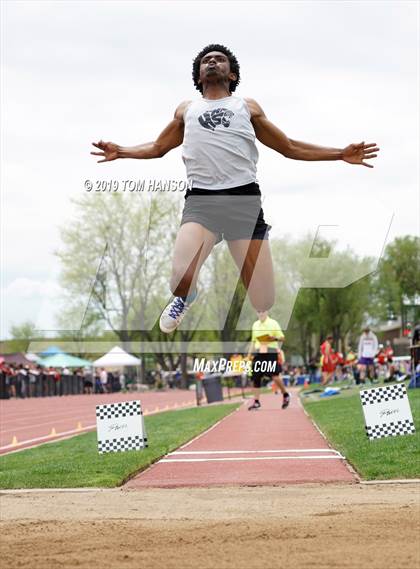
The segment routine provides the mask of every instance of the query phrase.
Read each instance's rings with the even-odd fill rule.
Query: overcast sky
[[[3,306],[0,338],[6,337],[11,324],[28,320],[52,323],[51,300],[56,292],[57,261],[52,252],[60,246],[59,227],[72,221],[71,198],[84,195],[84,179],[185,179],[185,173],[179,147],[159,161],[119,161],[98,165],[90,154],[90,141],[102,138],[126,145],[152,141],[170,120],[179,101],[198,97],[191,80],[191,60],[208,43],[224,43],[236,54],[241,66],[241,83],[236,94],[256,98],[272,121],[292,138],[321,145],[339,147],[364,140],[377,143],[382,150],[373,170],[340,162],[312,163],[288,160],[259,144],[258,178],[263,194],[267,220],[273,227],[273,235],[315,233],[318,225],[337,225],[334,235],[342,246],[350,245],[358,254],[379,257],[389,228],[388,242],[399,235],[419,234],[418,147],[418,2],[316,2],[302,2],[35,2],[2,2],[2,283]]]

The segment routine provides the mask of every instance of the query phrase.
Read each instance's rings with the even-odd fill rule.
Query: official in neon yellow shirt
[[[282,409],[286,408],[290,402],[290,395],[285,388],[281,375],[282,371],[282,367],[279,361],[279,355],[281,351],[281,344],[284,339],[284,335],[279,324],[276,320],[269,318],[267,311],[258,312],[258,320],[253,323],[252,330],[252,338],[248,354],[257,352],[254,357],[252,367],[252,380],[254,388],[254,402],[248,409],[252,410],[260,408],[261,404],[259,399],[262,377],[266,376],[273,379],[279,388],[283,395],[283,402]],[[268,364],[272,364],[268,370]]]
[[[268,312],[258,312],[259,319],[255,321],[252,327],[252,341],[255,347],[255,351],[261,351],[261,347],[264,347],[277,350],[278,346],[278,341],[284,341],[284,335],[279,324],[276,320],[269,318]],[[272,341],[269,341],[271,337]]]

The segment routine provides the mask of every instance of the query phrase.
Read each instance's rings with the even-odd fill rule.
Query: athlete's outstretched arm
[[[255,133],[258,140],[265,145],[291,159],[311,161],[342,160],[352,164],[361,164],[367,167],[374,168],[371,164],[366,163],[364,160],[376,157],[379,150],[375,143],[366,144],[362,142],[358,144],[351,144],[343,149],[323,147],[291,139],[284,134],[281,130],[268,120],[264,112],[260,106],[255,100],[247,98],[246,101],[251,114],[251,121],[254,127]]]
[[[148,159],[162,157],[170,150],[182,144],[184,133],[184,127],[183,114],[190,101],[185,101],[176,108],[173,120],[168,124],[155,141],[131,147],[124,147],[111,142],[105,142],[101,140],[97,143],[91,143],[102,152],[91,152],[92,155],[103,157],[99,162],[105,162],[114,160],[120,158]]]

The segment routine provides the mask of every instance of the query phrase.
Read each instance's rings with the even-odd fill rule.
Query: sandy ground
[[[63,568],[139,569],[188,568],[211,569],[303,568],[414,569],[420,568],[420,484],[382,485],[343,484],[339,485],[317,485],[313,484],[275,487],[196,488],[192,489],[102,490],[79,492],[0,493],[1,507],[1,556],[3,569],[25,568],[38,569]]]

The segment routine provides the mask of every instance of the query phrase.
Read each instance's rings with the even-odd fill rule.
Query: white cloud
[[[50,298],[59,295],[61,290],[58,284],[53,281],[41,281],[25,278],[17,278],[8,285],[3,293],[19,298],[48,297]]]
[[[62,291],[56,280],[39,280],[23,277],[17,277],[1,290],[1,296],[3,300],[2,321],[1,334],[3,338],[7,336],[11,325],[20,323],[24,321],[32,321],[38,330],[53,330],[56,328],[55,323],[55,314],[63,295]]]

